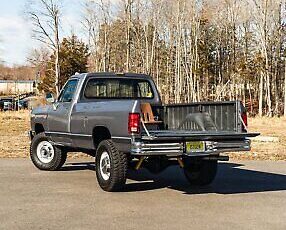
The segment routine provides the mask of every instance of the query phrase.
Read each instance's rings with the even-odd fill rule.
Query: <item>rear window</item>
[[[153,98],[153,92],[149,81],[137,79],[107,79],[93,78],[88,81],[83,95],[87,98],[105,98],[112,99],[116,98],[127,99],[149,99]]]

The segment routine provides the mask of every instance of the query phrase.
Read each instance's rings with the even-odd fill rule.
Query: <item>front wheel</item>
[[[128,162],[126,154],[118,151],[112,140],[103,140],[99,145],[97,149],[95,162],[96,166],[96,174],[98,182],[100,186],[103,190],[111,192],[112,191],[118,191],[122,189],[125,184],[126,180],[127,164]]]
[[[30,157],[33,163],[38,169],[43,170],[54,171],[60,169],[65,162],[67,157],[67,153],[61,149],[57,147],[52,145],[49,138],[43,133],[38,133],[33,139],[30,146]]]
[[[190,183],[192,185],[204,186],[207,185],[211,184],[215,178],[217,171],[217,164],[218,164],[216,160],[209,160],[193,159],[189,158],[191,159],[185,159],[184,162],[184,173],[187,179]]]

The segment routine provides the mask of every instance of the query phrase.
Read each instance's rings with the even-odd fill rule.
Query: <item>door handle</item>
[[[56,111],[59,105],[59,104],[60,103],[56,102],[54,103],[53,104],[53,110]]]
[[[86,117],[84,117],[84,128],[86,128],[88,120],[88,118]]]

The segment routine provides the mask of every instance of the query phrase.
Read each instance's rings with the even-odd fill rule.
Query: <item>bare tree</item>
[[[1,48],[0,51],[0,57],[1,59],[2,52]],[[0,44],[2,42],[1,35],[0,36]],[[1,64],[1,60],[0,58],[0,62]]]
[[[27,58],[27,62],[35,69],[36,79],[36,84],[38,84],[40,80],[43,76],[44,71],[45,72],[48,62],[50,61],[49,58],[51,54],[49,50],[43,47],[42,47],[38,49],[33,49],[29,54]]]
[[[59,59],[60,41],[59,37],[60,27],[60,19],[61,15],[60,8],[60,4],[59,0],[39,0],[36,2],[32,2],[31,8],[27,13],[32,22],[33,28],[33,38],[43,43],[52,49],[55,55],[55,61],[54,65],[55,69],[55,85],[57,96],[59,93],[59,86],[60,70]]]
[[[110,13],[111,4],[110,0],[99,0],[95,1],[91,0],[86,0],[84,4],[84,14],[82,23],[84,28],[88,33],[88,39],[91,52],[92,65],[95,71],[110,71],[109,61],[108,63],[109,57],[109,29],[109,25],[111,20]],[[101,38],[100,31],[103,27],[103,35]],[[103,50],[100,44],[100,38],[103,44]]]
[[[130,67],[130,63],[131,41],[131,36],[130,36],[132,24],[132,8],[133,0],[127,0],[126,5],[125,3],[125,8],[126,32],[126,43],[127,47],[126,52],[126,72],[128,72]]]
[[[179,103],[206,100],[241,100],[249,107],[252,114],[269,115],[277,115],[283,113],[282,105],[284,96],[285,112],[286,117],[286,78],[284,70],[286,64],[284,58],[286,50],[285,14],[285,0],[179,0],[175,1],[167,0],[86,0],[85,25],[92,48],[92,55],[95,65],[91,67],[93,71],[112,71],[119,72],[123,71],[142,72],[152,75],[162,93],[162,98],[165,103],[174,102]]]
[[[284,68],[284,117],[286,117],[286,58],[284,58],[284,63],[285,61]]]

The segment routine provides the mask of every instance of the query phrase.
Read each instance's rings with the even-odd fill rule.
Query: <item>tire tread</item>
[[[44,132],[37,134],[33,139],[30,145],[30,157],[33,163],[38,169],[43,170],[50,171],[54,171],[58,170],[62,167],[66,160],[67,156],[67,152],[63,150],[56,146],[52,146],[54,147],[55,158],[50,163],[46,164],[42,163],[37,157],[36,151],[35,148],[37,147],[37,143],[38,143],[42,140],[49,140],[49,139],[45,134]]]
[[[96,166],[96,171],[97,177],[99,184],[103,190],[108,191],[118,191],[122,189],[126,181],[127,167],[127,158],[126,154],[118,151],[112,140],[108,139],[103,141],[99,144],[98,150],[103,147],[107,149],[111,159],[112,164],[111,168],[111,176],[108,183],[104,182],[103,184],[99,175],[97,174],[100,174],[100,170]],[[101,152],[97,151],[96,157],[96,161],[100,159],[99,155],[100,153]],[[97,166],[99,165],[99,161],[96,165]]]

